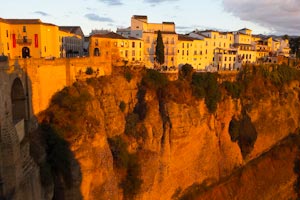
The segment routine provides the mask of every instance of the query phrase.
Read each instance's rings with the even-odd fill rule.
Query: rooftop
[[[178,34],[178,40],[181,41],[193,41],[194,39],[186,35]]]
[[[9,24],[41,24],[54,26],[56,25],[48,23],[44,23],[39,19],[2,19],[1,17],[1,21],[4,22],[8,23]]]

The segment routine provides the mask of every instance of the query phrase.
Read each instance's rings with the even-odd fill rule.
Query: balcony
[[[16,40],[17,44],[22,45],[31,45],[32,43],[32,39],[26,39],[22,38],[24,39],[18,39]]]

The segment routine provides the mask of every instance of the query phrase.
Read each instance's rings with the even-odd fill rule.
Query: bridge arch
[[[25,119],[26,115],[26,101],[24,89],[22,82],[20,79],[21,78],[16,78],[13,82],[11,90],[11,94],[12,112],[12,117],[14,124],[18,123],[20,120]]]

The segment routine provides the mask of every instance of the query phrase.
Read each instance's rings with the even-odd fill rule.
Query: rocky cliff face
[[[295,132],[299,126],[300,105],[299,100],[299,81],[292,82],[279,90],[272,86],[265,86],[263,91],[257,91],[256,85],[248,86],[242,99],[232,99],[224,90],[216,111],[212,113],[207,109],[205,101],[194,97],[189,87],[177,92],[169,91],[168,96],[163,98],[160,90],[156,90],[150,87],[144,87],[139,73],[131,73],[130,79],[122,74],[77,83],[65,91],[76,99],[80,99],[83,93],[89,95],[83,103],[83,111],[77,112],[79,107],[69,107],[74,102],[61,100],[59,104],[54,101],[48,110],[40,116],[41,121],[56,125],[56,129],[66,130],[63,136],[67,140],[75,161],[72,165],[73,188],[65,189],[65,198],[70,199],[90,199],[179,199],[185,189],[196,183],[201,183],[207,186],[215,184],[235,171],[271,148],[280,140]],[[239,128],[238,135],[235,140],[229,130],[234,118],[245,128]],[[249,136],[245,127],[256,133]],[[67,129],[64,122],[75,126]],[[173,100],[177,98],[183,101]]]

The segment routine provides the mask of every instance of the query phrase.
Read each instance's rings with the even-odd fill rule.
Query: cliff
[[[39,116],[41,125],[41,133],[47,136],[43,143],[47,153],[46,163],[50,166],[54,184],[56,187],[55,194],[64,196],[68,199],[134,199],[180,199],[193,184],[202,184],[206,187],[213,186],[240,168],[247,165],[254,159],[273,148],[279,141],[293,133],[298,132],[300,111],[299,96],[300,87],[296,76],[292,79],[282,79],[280,88],[269,76],[261,76],[257,71],[241,74],[240,82],[234,83],[229,83],[214,75],[193,75],[189,72],[181,74],[179,80],[170,82],[166,80],[164,76],[151,70],[132,71],[121,69],[110,76],[78,82],[55,95],[49,108]],[[291,170],[295,156],[289,156],[289,162],[286,166]],[[62,149],[70,150],[69,154],[62,158],[61,153]],[[270,173],[280,173],[280,169],[275,168]],[[296,174],[290,178],[289,182],[296,181]],[[270,198],[274,190],[268,190]],[[251,173],[247,176],[258,176],[258,174]],[[65,169],[71,169],[71,174]],[[290,197],[290,192],[284,197]],[[58,135],[53,139],[52,134]]]

